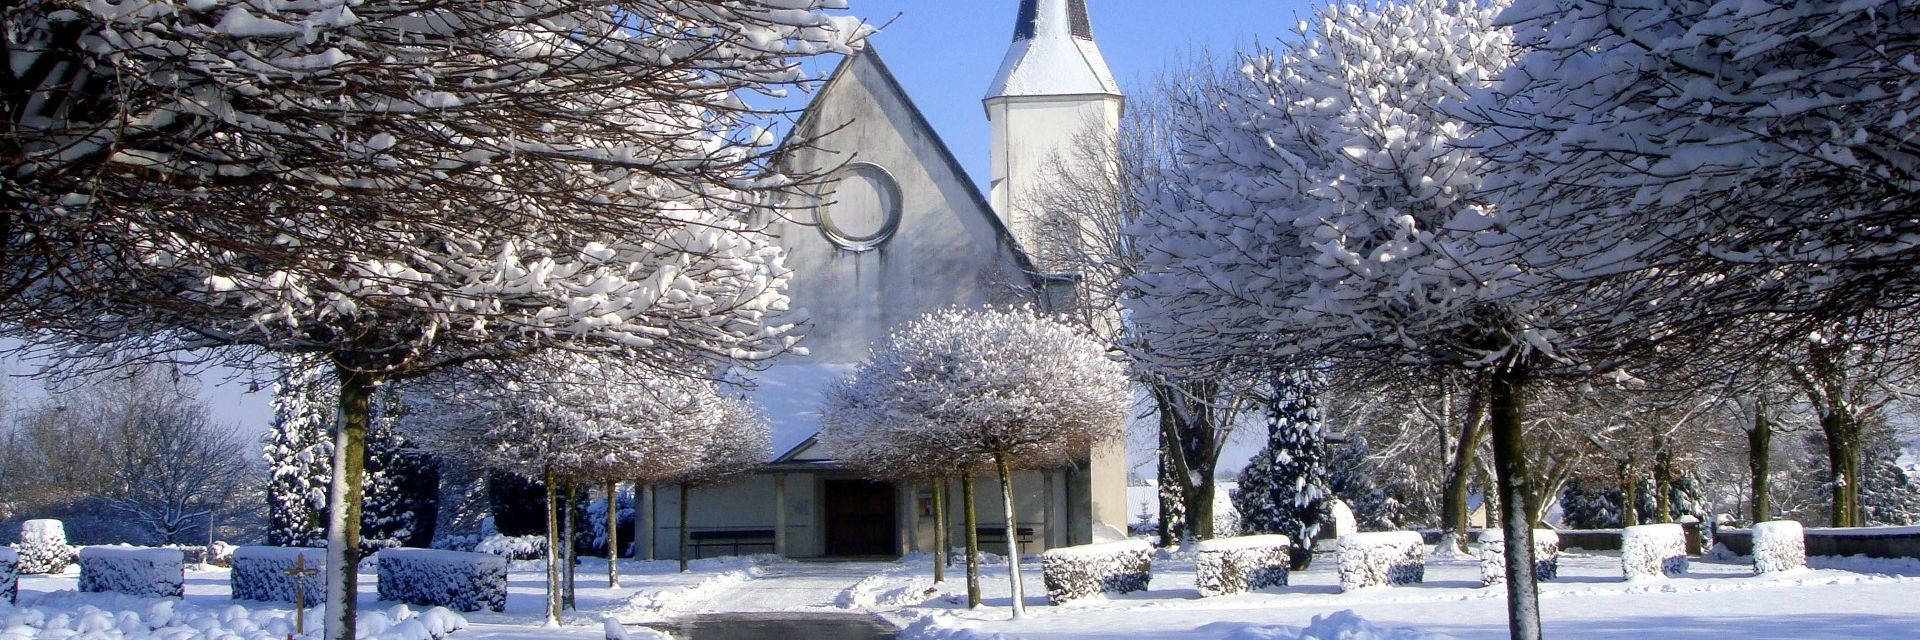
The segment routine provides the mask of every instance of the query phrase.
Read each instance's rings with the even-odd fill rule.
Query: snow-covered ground
[[[1374,640],[1506,638],[1503,590],[1479,587],[1478,566],[1470,559],[1430,559],[1424,584],[1340,593],[1332,556],[1321,556],[1310,570],[1293,574],[1291,584],[1247,594],[1203,599],[1196,594],[1191,555],[1163,553],[1155,559],[1153,585],[1145,592],[1083,600],[1062,607],[1047,606],[1037,561],[1025,571],[1030,618],[1008,621],[1006,565],[992,557],[983,574],[986,608],[965,610],[964,571],[956,566],[942,585],[931,583],[931,556],[916,553],[897,563],[796,563],[767,557],[701,560],[685,575],[671,562],[622,562],[622,589],[606,587],[604,560],[585,558],[577,573],[578,607],[559,628],[542,628],[544,575],[540,562],[513,562],[506,612],[471,612],[451,638],[501,640],[604,637],[603,617],[630,625],[719,612],[877,611],[906,629],[901,638],[960,640],[1000,636],[1010,639],[1154,638],[1247,640],[1344,638]],[[1697,559],[1689,576],[1638,582],[1623,581],[1618,554],[1569,552],[1562,555],[1560,579],[1542,585],[1543,618],[1549,637],[1583,639],[1660,638],[1920,638],[1920,560],[1812,559],[1813,569],[1756,578],[1746,563]],[[283,637],[290,606],[229,600],[225,569],[189,571],[182,600],[74,593],[78,575],[22,576],[20,609],[0,605],[0,640],[34,638],[32,632],[4,632],[9,620],[66,615],[76,620],[98,609],[93,618],[122,624],[126,616],[235,621],[274,638]],[[382,616],[390,623],[417,616],[420,627],[447,626],[447,621],[376,600],[373,574],[362,574],[362,616]]]
[[[654,622],[707,607],[716,593],[751,579],[767,562],[780,562],[769,557],[700,559],[692,563],[693,572],[681,574],[674,561],[621,561],[621,589],[607,587],[605,560],[585,557],[576,572],[577,612],[568,611],[560,628],[543,628],[545,606],[543,562],[513,562],[509,576],[509,592],[505,612],[465,612],[466,628],[452,634],[454,638],[483,638],[495,640],[531,640],[551,638],[604,638],[602,618],[610,616],[624,623]],[[291,625],[292,605],[231,600],[227,569],[211,568],[187,571],[184,597],[176,600],[76,592],[78,566],[61,575],[21,575],[18,608],[0,603],[0,639],[34,638],[24,630],[14,635],[5,635],[9,621],[27,623],[64,614],[71,619],[97,608],[117,623],[125,611],[151,621],[156,607],[182,619],[198,617],[223,620],[249,618],[241,624],[272,632],[271,638],[282,638]],[[361,574],[359,598],[363,637],[375,637],[365,632],[369,616],[376,614],[391,619],[395,603],[377,601],[375,574],[368,568]],[[309,632],[318,627],[319,617],[308,609]]]
[[[930,596],[919,595],[931,584],[925,558],[863,584],[852,599],[903,606],[889,615],[908,629],[903,638],[957,640],[994,637],[1052,640],[1089,638],[1294,639],[1318,617],[1348,611],[1389,631],[1378,638],[1455,637],[1463,640],[1507,638],[1503,588],[1481,588],[1476,563],[1470,560],[1430,560],[1424,584],[1340,593],[1333,557],[1321,555],[1310,570],[1293,574],[1290,585],[1241,595],[1201,599],[1194,589],[1191,556],[1156,557],[1151,590],[1047,607],[1037,565],[1026,571],[1029,619],[1009,621],[1005,565],[987,567],[983,581],[987,608],[968,612],[964,607],[964,581],[951,578]],[[1920,638],[1920,561],[1817,558],[1813,570],[1782,576],[1754,577],[1748,564],[1696,560],[1691,574],[1670,580],[1624,582],[1617,553],[1568,552],[1562,555],[1560,579],[1542,585],[1543,621],[1548,637],[1606,639],[1637,638]]]

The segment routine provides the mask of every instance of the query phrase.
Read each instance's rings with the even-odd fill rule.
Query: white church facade
[[[693,491],[687,510],[694,556],[773,552],[791,557],[887,556],[934,549],[933,485],[873,481],[840,466],[816,440],[822,391],[852,371],[893,328],[928,311],[956,305],[1031,304],[1044,308],[1069,290],[1071,275],[1041,273],[1030,256],[1033,217],[1023,203],[1053,159],[1090,126],[1116,131],[1123,99],[1092,37],[1084,0],[1023,0],[1019,5],[1013,42],[983,102],[991,127],[991,188],[982,194],[871,47],[844,59],[809,105],[792,134],[819,138],[818,144],[787,157],[787,170],[830,175],[816,206],[770,214],[769,224],[788,254],[793,307],[809,313],[805,355],[789,355],[753,375],[757,385],[751,393],[771,420],[776,458],[742,483]],[[1127,523],[1124,444],[1118,437],[1065,469],[1016,473],[1016,537],[1025,553],[1122,537]],[[1005,539],[997,480],[981,477],[975,491],[984,546],[998,553]],[[679,509],[677,492],[661,491],[652,507],[654,557],[675,557]],[[952,539],[962,539],[958,480],[946,486]]]

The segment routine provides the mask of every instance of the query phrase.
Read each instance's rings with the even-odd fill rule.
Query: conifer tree
[[[1313,541],[1327,517],[1330,497],[1326,446],[1314,395],[1314,382],[1310,373],[1295,372],[1274,375],[1271,382],[1268,415],[1268,441],[1242,473],[1238,490],[1234,496],[1234,506],[1241,513],[1245,533],[1281,533],[1291,538],[1292,565],[1303,570],[1311,561]]]
[[[262,451],[270,474],[266,493],[269,516],[268,545],[315,547],[325,545],[327,492],[330,480],[332,392],[329,388],[331,372],[322,367],[283,367],[275,386],[272,404],[274,417]]]

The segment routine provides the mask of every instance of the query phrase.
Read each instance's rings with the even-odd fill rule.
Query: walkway
[[[898,630],[867,613],[841,612],[788,612],[704,613],[683,617],[668,624],[654,626],[671,633],[674,638],[688,640],[797,640],[820,639],[849,640],[891,640],[897,637]]]
[[[699,609],[699,613],[774,612],[813,609],[827,609],[837,611],[836,601],[840,594],[861,580],[895,566],[888,562],[797,562],[768,565],[762,568],[760,576],[719,592]]]
[[[744,640],[792,640],[818,638],[861,640],[889,640],[896,637],[897,630],[866,612],[847,611],[836,607],[838,596],[859,581],[894,566],[888,562],[804,562],[763,566],[760,576],[717,593],[694,613],[658,626],[680,638],[696,640],[713,639]]]

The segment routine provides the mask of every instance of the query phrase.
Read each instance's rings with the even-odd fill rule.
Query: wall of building
[[[867,356],[869,346],[896,326],[929,311],[948,306],[1024,300],[1027,279],[1009,246],[1005,245],[990,212],[974,196],[966,177],[946,161],[947,153],[907,103],[891,92],[893,86],[874,57],[858,55],[843,73],[853,75],[831,85],[816,102],[806,124],[809,131],[837,130],[820,140],[818,148],[793,154],[788,166],[812,174],[854,161],[873,163],[885,169],[899,185],[902,199],[899,225],[890,239],[867,251],[854,251],[833,243],[821,230],[811,209],[790,211],[772,226],[788,253],[787,264],[795,273],[790,291],[793,307],[805,309],[814,321],[803,343],[818,362],[859,362]]]

